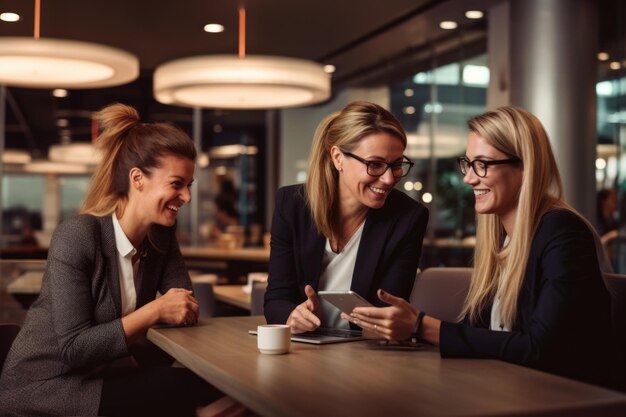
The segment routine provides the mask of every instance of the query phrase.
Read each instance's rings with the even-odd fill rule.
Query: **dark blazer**
[[[511,332],[489,331],[491,304],[482,311],[481,322],[471,326],[466,319],[463,324],[442,323],[440,333],[440,348],[442,357],[470,357],[499,359],[586,381],[605,385],[609,383],[608,372],[611,357],[610,328],[610,297],[603,280],[597,257],[593,234],[585,222],[573,212],[557,210],[545,213],[539,224],[534,236],[519,297],[517,324]]]
[[[362,233],[350,288],[375,305],[383,305],[375,294],[378,288],[408,300],[413,286],[428,218],[428,210],[422,205],[401,192],[393,189],[382,208],[369,210]],[[280,188],[276,196],[276,203],[272,223],[268,286],[265,296],[264,312],[268,323],[285,323],[295,307],[306,299],[304,288],[308,283],[317,291],[322,268],[322,262],[326,238],[318,232],[311,216],[302,184]]]
[[[111,216],[100,218],[88,215],[80,215],[65,221],[55,231],[50,247],[40,295],[28,311],[24,324],[9,353],[0,378],[0,415],[30,416],[45,415],[96,415],[99,407],[102,385],[101,373],[111,361],[131,355],[121,323],[121,301],[116,244]],[[190,280],[182,259],[173,228],[154,226],[152,240],[161,252],[149,245],[141,264],[140,289],[137,298],[137,308],[153,300],[157,291],[163,293],[174,287],[191,288]]]

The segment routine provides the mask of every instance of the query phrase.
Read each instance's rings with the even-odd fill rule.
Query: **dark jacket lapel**
[[[119,274],[117,256],[117,251],[113,226],[112,217],[109,216],[99,218],[101,229],[101,235],[102,251],[105,258],[107,273],[106,271],[107,282],[110,289],[110,293],[114,303],[117,315],[121,317],[121,292],[119,280]]]
[[[143,248],[141,256],[141,262],[139,274],[139,289],[137,295],[137,308],[138,308],[153,300],[158,289],[159,277],[159,273],[162,269],[163,258],[163,254],[159,252],[152,246],[147,237],[143,243]],[[163,242],[156,242],[157,246]]]
[[[386,235],[390,229],[389,226],[389,219],[384,214],[384,210],[380,209],[378,210],[370,209],[365,222],[360,242],[351,285],[351,290],[361,294],[370,294],[371,287],[378,263],[383,250],[386,239]]]
[[[325,236],[318,234],[314,226],[310,232],[310,239],[307,239],[307,246],[303,248],[304,252],[301,258],[304,261],[302,266],[305,276],[315,291],[318,291],[319,284],[321,273],[326,240]]]

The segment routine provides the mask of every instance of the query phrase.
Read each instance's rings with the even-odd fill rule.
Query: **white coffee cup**
[[[279,325],[259,325],[257,328],[257,346],[261,353],[266,354],[283,354],[288,352],[290,348],[290,341],[291,329],[289,325]]]

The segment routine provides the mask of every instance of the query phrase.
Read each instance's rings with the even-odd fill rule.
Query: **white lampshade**
[[[255,146],[250,146],[235,144],[230,145],[226,145],[218,146],[212,148],[209,153],[209,157],[217,159],[233,158],[243,154],[250,155],[254,155],[258,154],[258,148]]]
[[[90,172],[87,166],[83,164],[56,162],[44,160],[42,161],[34,161],[24,166],[24,171],[32,173],[53,174],[86,174]]]
[[[243,58],[227,55],[214,55],[185,58],[169,62],[157,67],[154,76],[154,96],[160,103],[192,107],[235,109],[256,109],[292,107],[312,104],[327,100],[330,96],[330,75],[325,72],[322,65],[311,61],[284,57],[250,55]]]
[[[56,162],[73,163],[95,165],[99,163],[101,159],[101,153],[90,143],[69,143],[71,144],[59,145],[52,145],[49,149],[48,156],[51,161]]]
[[[26,164],[31,162],[31,154],[25,151],[10,149],[6,149],[2,154],[2,162],[6,164]]]
[[[137,57],[120,49],[93,43],[56,39],[36,39],[25,37],[0,37],[0,84],[12,86],[35,88],[96,88],[107,87],[127,83],[137,78],[139,74],[139,62]]]

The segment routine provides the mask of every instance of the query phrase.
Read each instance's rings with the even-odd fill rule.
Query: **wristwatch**
[[[413,333],[412,332],[411,337],[410,339],[412,343],[416,343],[420,341],[420,339],[421,339],[419,335],[421,328],[422,322],[425,315],[425,311],[420,311],[417,318]]]

